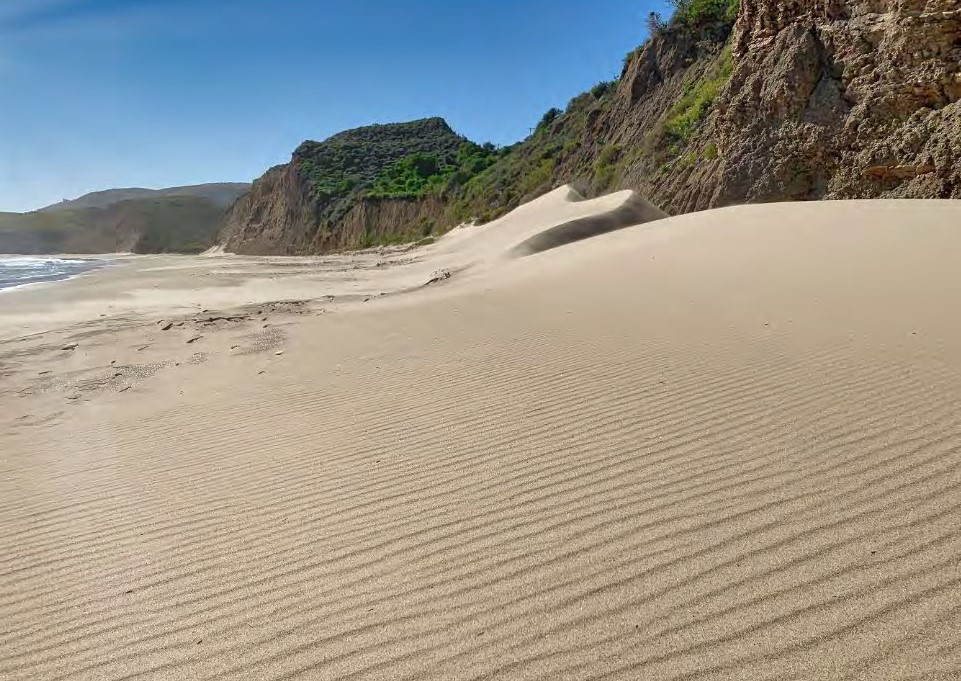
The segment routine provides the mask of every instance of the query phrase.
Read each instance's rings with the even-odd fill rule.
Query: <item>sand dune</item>
[[[606,202],[612,198],[621,199],[620,203],[595,211],[588,215],[568,220],[547,228],[542,228],[511,249],[510,254],[521,256],[533,254],[627,227],[639,225],[668,217],[665,213],[643,198],[630,190],[604,198]],[[566,200],[584,200],[580,197],[569,195]],[[517,216],[510,216],[509,220],[513,222]]]
[[[0,622],[0,678],[665,679],[957,678],[961,672],[961,330],[958,308],[961,204],[933,200],[747,206],[670,218],[544,249],[595,229],[623,227],[622,215],[643,206],[628,194],[577,202],[564,189],[483,228],[466,228],[380,268],[371,254],[353,271],[336,258],[314,273],[264,274],[280,262],[216,258],[141,261],[46,290],[48,298],[68,285],[96,311],[108,281],[134,282],[143,262],[173,268],[149,274],[178,314],[206,302],[284,290],[351,293],[345,304],[312,301],[308,313],[262,307],[237,322],[192,318],[167,332],[136,316],[138,297],[121,298],[119,317],[0,344]],[[38,292],[4,299],[10,315],[39,315],[53,303]],[[455,273],[439,285],[364,301],[356,296],[407,290],[441,267]],[[82,344],[74,351],[59,350],[72,337]]]

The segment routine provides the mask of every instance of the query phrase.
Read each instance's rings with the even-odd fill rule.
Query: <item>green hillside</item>
[[[292,164],[307,181],[320,223],[329,225],[337,222],[357,200],[365,197],[416,198],[462,184],[492,163],[497,153],[492,145],[478,145],[457,134],[440,118],[429,118],[409,122],[373,125],[341,132],[321,142],[305,141],[293,153]]]
[[[234,202],[238,197],[249,189],[249,183],[209,183],[197,185],[182,186],[159,189],[133,188],[118,188],[88,193],[75,199],[67,200],[41,208],[37,212],[50,212],[88,208],[106,208],[119,202],[135,199],[153,199],[180,196],[205,198],[225,208]]]

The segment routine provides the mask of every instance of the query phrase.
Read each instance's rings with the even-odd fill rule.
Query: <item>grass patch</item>
[[[730,45],[726,45],[715,63],[702,78],[691,85],[680,100],[671,110],[664,126],[667,133],[676,139],[686,142],[711,108],[722,87],[727,83],[733,71],[733,64]]]
[[[526,195],[534,193],[550,183],[554,168],[555,162],[553,158],[545,159],[523,178],[521,186],[521,192]]]
[[[613,183],[618,169],[617,162],[622,152],[618,146],[611,144],[606,144],[602,149],[594,165],[594,188],[598,191],[603,191],[609,189]]]

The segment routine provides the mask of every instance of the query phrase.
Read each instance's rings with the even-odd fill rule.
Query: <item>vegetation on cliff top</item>
[[[432,193],[438,194],[454,190],[493,164],[498,157],[498,150],[491,144],[478,145],[472,142],[465,141],[453,156],[439,156],[428,153],[415,153],[407,156],[385,168],[375,179],[367,195],[380,198],[420,198]]]
[[[293,163],[306,178],[313,198],[324,205],[321,211],[327,219],[334,220],[348,210],[351,200],[369,192],[385,170],[407,157],[428,156],[440,161],[455,157],[461,147],[467,140],[453,131],[442,118],[429,118],[410,122],[367,126],[339,133],[321,142],[305,141],[294,152]]]
[[[390,198],[419,199],[431,194],[449,194],[494,163],[501,153],[492,144],[478,145],[457,134],[440,118],[429,118],[410,122],[368,126],[342,132],[321,142],[306,141],[295,151],[292,162],[306,178],[311,196],[316,205],[317,224],[322,230],[330,230],[359,201],[366,198]]]
[[[740,0],[669,0],[674,11],[669,21],[664,21],[658,13],[651,12],[648,19],[648,29],[652,37],[672,30],[682,30],[699,34],[703,37],[718,39],[724,39],[733,26],[740,6]]]

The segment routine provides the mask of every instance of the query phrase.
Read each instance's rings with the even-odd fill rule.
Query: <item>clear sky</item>
[[[0,212],[29,210],[94,190],[131,186],[158,187],[219,181],[250,181],[288,156],[303,139],[322,139],[347,127],[440,115],[455,129],[475,141],[508,144],[523,138],[547,108],[559,106],[596,82],[617,77],[625,54],[646,39],[645,18],[649,11],[666,11],[664,0],[183,0],[0,0]]]

